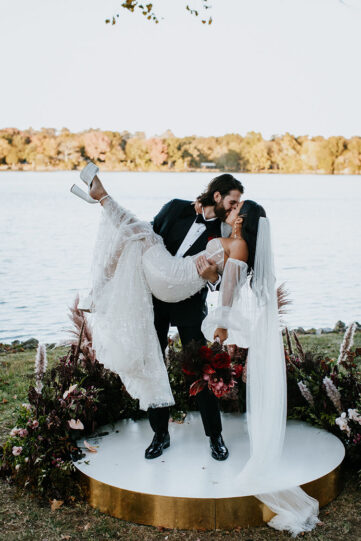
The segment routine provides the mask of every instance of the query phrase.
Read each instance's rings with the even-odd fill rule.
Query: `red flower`
[[[231,363],[230,357],[227,353],[223,352],[225,353],[219,353],[215,355],[211,362],[212,367],[217,370],[218,369],[225,369],[230,367]]]
[[[241,377],[243,370],[243,365],[237,364],[239,365],[234,365],[233,368],[234,375],[237,379]]]
[[[196,375],[196,372],[186,369],[187,368],[182,367],[182,371],[187,375],[189,376]]]
[[[202,359],[209,360],[207,361],[211,360],[214,354],[212,350],[206,346],[202,346],[199,350],[199,353]]]
[[[216,372],[214,368],[209,364],[205,364],[203,368],[203,373],[208,375],[213,374]]]
[[[224,383],[223,379],[221,378],[216,378],[218,377],[213,375],[209,377],[208,385],[209,389],[213,392],[216,397],[219,398],[223,396],[228,393],[230,389],[234,387],[234,380],[231,380],[228,384]]]

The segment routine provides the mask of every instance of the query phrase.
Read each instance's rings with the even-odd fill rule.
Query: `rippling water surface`
[[[66,338],[71,325],[67,317],[67,311],[77,292],[85,293],[89,286],[89,272],[93,245],[101,210],[98,206],[88,204],[70,194],[69,187],[75,182],[82,185],[77,172],[36,173],[2,172],[0,176],[1,201],[0,222],[0,342],[35,337],[43,341],[51,342]],[[278,283],[286,281],[294,303],[285,319],[290,326],[322,327],[331,326],[339,319],[346,321],[361,320],[361,211],[361,179],[355,176],[239,175],[246,188],[245,196],[262,203],[272,221]],[[165,202],[174,197],[192,199],[201,192],[212,177],[212,173],[104,173],[101,178],[113,196],[143,219],[150,220]],[[214,302],[215,298],[209,295],[209,302]]]

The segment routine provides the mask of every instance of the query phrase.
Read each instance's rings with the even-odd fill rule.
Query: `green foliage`
[[[252,132],[243,137],[238,134],[228,134],[221,137],[175,137],[169,130],[161,136],[147,139],[142,131],[131,134],[126,131],[120,132],[89,130],[79,133],[71,133],[64,127],[59,133],[52,129],[30,130],[21,131],[11,128],[0,130],[0,170],[53,170],[60,169],[69,170],[82,168],[89,158],[106,171],[191,171],[202,170],[202,162],[213,162],[216,171],[234,171],[258,173],[266,172],[288,173],[361,174],[361,137],[346,139],[342,137],[315,137],[310,139],[306,136],[296,137],[288,133],[281,136],[275,136],[269,141],[264,139],[260,133]]]

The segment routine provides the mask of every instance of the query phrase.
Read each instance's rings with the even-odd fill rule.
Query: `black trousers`
[[[219,404],[218,399],[207,387],[195,396],[202,420],[206,436],[217,436],[222,432],[222,428]],[[149,408],[148,413],[150,424],[154,432],[167,432],[169,419],[169,407],[163,408]],[[200,326],[177,326],[182,346],[187,346],[193,339],[206,345],[206,341],[200,329]],[[170,325],[169,319],[155,316],[155,325],[163,355],[168,344],[168,333]]]

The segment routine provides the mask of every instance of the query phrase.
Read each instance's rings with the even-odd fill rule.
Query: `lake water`
[[[68,190],[75,181],[84,187],[77,172],[32,173],[14,172],[1,172],[0,177],[1,201],[0,218],[0,342],[35,337],[42,341],[51,342],[66,338],[71,324],[67,317],[67,311],[78,291],[84,294],[89,287],[89,272],[93,245],[101,210],[100,206],[90,205],[73,196]],[[361,179],[355,176],[250,175],[238,174],[245,186],[245,197],[256,200],[264,206],[272,222],[275,257],[278,283],[286,281],[293,303],[285,320],[289,326],[322,327],[333,326],[339,318],[347,322],[361,319]],[[105,173],[100,175],[111,194],[143,219],[150,220],[165,202],[173,198],[194,199],[212,178],[212,173]],[[209,300],[212,304],[216,298],[209,295]]]

